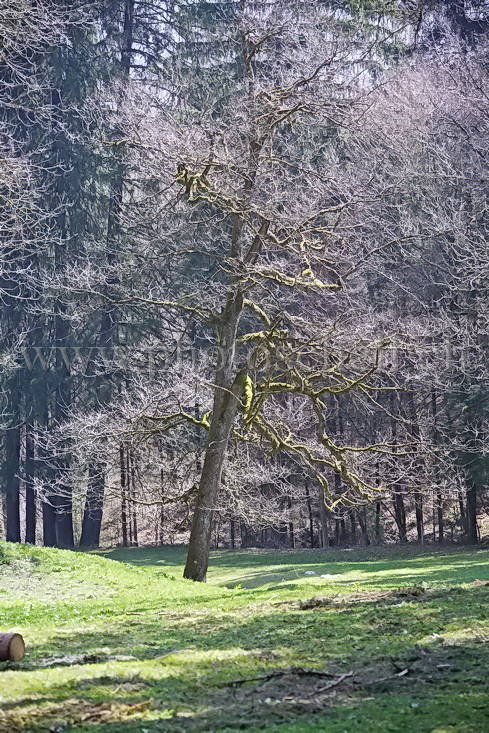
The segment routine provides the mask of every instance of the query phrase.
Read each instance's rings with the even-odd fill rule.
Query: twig
[[[306,669],[298,667],[300,668],[290,668],[283,670],[278,670],[265,675],[253,678],[245,678],[212,685],[217,687],[228,686],[232,687],[250,682],[265,682],[275,678],[277,678],[289,675],[304,676],[331,677],[335,677],[334,673]],[[351,676],[351,672],[346,676]]]
[[[354,672],[348,672],[350,673],[345,673],[329,684],[316,690],[316,693],[323,692],[328,690],[342,683],[345,679],[350,678],[354,676]]]
[[[370,685],[386,681],[391,679],[398,678],[402,677],[408,674],[410,670],[409,668],[406,668],[396,674],[373,680],[364,684]]]

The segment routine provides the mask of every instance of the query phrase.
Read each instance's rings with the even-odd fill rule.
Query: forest
[[[0,317],[1,531],[6,542],[69,548],[188,544],[185,578],[205,581],[211,548],[333,548],[401,544],[478,544],[488,537],[488,265],[489,8],[483,0],[43,0],[0,0]]]

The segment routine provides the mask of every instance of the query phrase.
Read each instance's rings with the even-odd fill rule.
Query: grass
[[[17,630],[24,635],[28,652],[21,663],[0,663],[0,732],[33,731],[118,733],[193,732],[331,733],[409,731],[436,733],[483,733],[489,729],[487,644],[489,640],[489,586],[474,581],[489,581],[489,551],[400,548],[307,552],[215,551],[207,585],[181,580],[185,553],[183,548],[118,549],[94,554],[0,543],[0,631]],[[323,598],[314,609],[302,610],[299,602],[317,595]]]

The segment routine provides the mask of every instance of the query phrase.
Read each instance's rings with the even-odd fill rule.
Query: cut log
[[[22,636],[17,633],[0,633],[0,661],[19,661],[23,659],[25,651],[25,644]]]

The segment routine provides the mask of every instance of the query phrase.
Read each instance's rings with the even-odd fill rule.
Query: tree
[[[3,386],[7,422],[5,433],[5,460],[3,468],[3,484],[7,499],[7,540],[20,541],[21,535],[19,503],[22,408],[22,366],[14,355],[25,342],[29,319],[27,304],[31,305],[39,291],[39,284],[34,275],[37,257],[47,245],[51,232],[50,214],[44,205],[46,185],[31,146],[33,129],[46,131],[53,111],[49,94],[49,79],[42,61],[52,46],[60,42],[67,27],[81,22],[82,16],[76,10],[49,6],[42,2],[33,4],[22,0],[14,0],[0,9],[0,89],[2,100],[0,120],[2,162],[0,168],[0,204],[2,211],[1,241],[2,263],[0,294],[2,301],[2,339],[4,347]],[[37,156],[42,158],[45,152],[45,138],[36,135]],[[32,495],[29,505],[32,538]]]
[[[345,394],[374,378],[379,341],[363,338],[355,345],[335,322],[337,316],[326,295],[340,291],[357,258],[355,247],[344,249],[345,233],[357,224],[345,223],[351,202],[334,180],[339,163],[334,149],[343,132],[361,116],[370,73],[367,65],[381,66],[380,51],[392,41],[392,17],[377,20],[375,42],[368,25],[357,30],[323,6],[303,14],[296,3],[281,3],[266,11],[243,2],[224,33],[225,47],[205,57],[205,74],[232,74],[233,86],[223,86],[221,95],[210,98],[200,78],[186,74],[185,55],[169,60],[174,81],[167,103],[164,92],[153,94],[148,84],[134,85],[119,122],[125,144],[133,150],[130,172],[132,184],[124,203],[124,229],[127,249],[119,264],[122,287],[117,302],[157,306],[181,333],[201,318],[214,329],[217,360],[209,416],[197,417],[181,407],[171,413],[144,415],[160,432],[186,421],[209,430],[194,514],[186,577],[205,580],[214,511],[231,434],[270,452],[287,451],[317,480],[330,507],[370,501],[377,489],[371,481],[362,479],[354,466],[367,447],[336,444],[327,434],[325,394]],[[310,427],[287,425],[294,401],[308,405],[301,411]],[[340,496],[329,490],[328,472],[340,473],[344,486]],[[151,273],[145,273],[142,257],[157,241],[160,249],[151,256]],[[132,257],[142,264],[133,287],[134,269],[125,271],[132,245]],[[208,268],[199,279],[187,268],[193,263]],[[149,296],[137,295],[146,276],[151,284]],[[154,216],[155,202],[165,213],[164,218]],[[207,27],[197,28],[201,40],[209,33]],[[155,265],[161,268],[162,281],[155,280]],[[324,369],[326,347],[330,366]],[[388,444],[375,449],[389,452]]]
[[[484,43],[466,45],[447,31],[442,49],[433,45],[408,67],[399,69],[373,101],[362,132],[350,145],[356,185],[360,175],[371,182],[372,193],[380,192],[376,217],[371,203],[364,211],[374,224],[363,228],[366,251],[381,228],[399,240],[409,234],[408,245],[395,249],[378,249],[367,265],[366,278],[383,296],[375,303],[380,317],[386,313],[399,327],[398,343],[404,354],[396,368],[397,376],[402,372],[408,402],[418,401],[416,425],[406,412],[417,448],[417,463],[404,473],[411,485],[434,497],[440,541],[444,531],[443,503],[450,499],[460,499],[461,523],[465,525],[464,493],[472,509],[471,543],[477,539],[473,493],[481,493],[485,478],[485,437],[482,425],[486,408],[487,375],[483,353],[487,320],[485,301],[487,219],[484,214],[485,169],[488,130],[486,116],[482,109],[487,93],[486,49]],[[372,159],[377,162],[372,176]],[[366,168],[361,161],[370,161]]]

